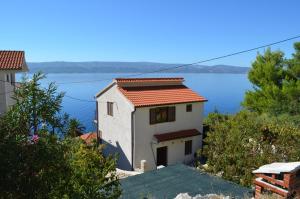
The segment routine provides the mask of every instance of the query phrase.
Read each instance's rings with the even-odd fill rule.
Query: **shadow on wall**
[[[115,155],[117,154],[118,156],[117,164],[117,168],[124,170],[132,170],[132,168],[130,162],[127,158],[119,143],[120,142],[116,142],[116,145],[118,146],[113,146],[113,145],[109,143],[104,140],[102,140],[102,144],[106,145],[103,151],[103,152],[105,156],[110,155],[110,154]]]

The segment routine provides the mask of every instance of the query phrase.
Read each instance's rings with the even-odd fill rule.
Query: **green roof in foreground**
[[[125,178],[121,180],[121,185],[123,190],[121,198],[132,199],[138,198],[141,199],[146,198],[165,199],[174,198],[180,193],[187,193],[191,196],[194,196],[198,194],[204,195],[209,194],[222,194],[226,196],[231,196],[237,198],[242,198],[246,195],[251,194],[251,190],[220,178],[197,170],[191,167],[180,164],[170,166],[157,170],[151,171],[138,175]]]

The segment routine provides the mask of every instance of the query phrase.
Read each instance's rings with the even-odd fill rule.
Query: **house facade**
[[[19,72],[23,72],[28,71],[28,68],[26,64],[24,51],[0,51],[0,114],[6,113],[5,112],[9,109],[8,108],[14,104],[14,100],[12,98],[14,90],[17,86],[15,78],[15,74]]]
[[[118,167],[122,169],[131,170],[138,170],[142,167],[151,170],[155,169],[161,165],[165,166],[180,163],[187,163],[193,160],[195,152],[202,147],[203,117],[203,106],[206,99],[190,89],[183,84],[183,78],[120,78],[114,80],[110,85],[96,95],[97,101],[97,113],[98,132],[101,139],[102,143],[106,145],[104,152],[108,154],[118,153]]]

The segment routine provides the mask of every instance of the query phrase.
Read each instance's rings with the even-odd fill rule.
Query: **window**
[[[163,107],[150,109],[150,124],[154,124],[158,123],[169,122],[175,121],[175,114],[176,116],[175,106],[171,107]]]
[[[192,152],[192,140],[188,140],[190,141],[185,141],[185,155],[190,155]]]
[[[186,112],[192,112],[192,104],[187,104],[186,107]]]
[[[15,79],[14,81],[14,76],[12,72],[10,75],[10,81],[13,86]]]
[[[6,77],[6,81],[9,82],[9,74],[7,74]]]
[[[107,102],[107,113],[108,115],[113,116],[113,102]]]

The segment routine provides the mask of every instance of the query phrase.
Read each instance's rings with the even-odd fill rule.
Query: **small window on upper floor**
[[[108,115],[113,116],[113,102],[107,102],[107,113]]]
[[[192,112],[192,104],[187,104],[186,107],[186,112]]]
[[[7,74],[6,77],[6,81],[9,82],[10,80],[9,81],[10,77],[9,79],[9,74]]]

